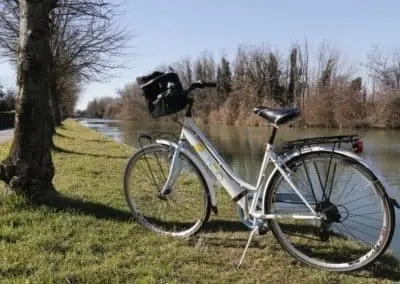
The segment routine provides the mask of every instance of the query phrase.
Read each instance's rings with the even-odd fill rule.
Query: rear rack
[[[283,153],[288,151],[301,149],[309,146],[316,145],[324,145],[331,144],[333,150],[336,148],[340,148],[342,144],[346,144],[346,143],[350,144],[355,151],[358,146],[357,142],[361,140],[360,135],[341,135],[339,136],[334,136],[318,137],[301,139],[287,142],[283,143],[280,147],[280,152]]]

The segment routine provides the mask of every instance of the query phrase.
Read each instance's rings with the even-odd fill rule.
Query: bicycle
[[[393,204],[386,191],[384,182],[368,164],[357,154],[362,152],[362,140],[356,135],[309,138],[286,142],[279,149],[274,143],[278,128],[299,116],[301,111],[296,108],[272,109],[258,106],[253,111],[272,126],[272,133],[266,146],[256,185],[251,185],[238,176],[228,165],[198,127],[192,118],[193,90],[216,86],[216,83],[194,82],[187,89],[183,89],[175,73],[154,73],[146,77],[138,77],[148,105],[150,115],[155,118],[186,110],[180,136],[176,141],[142,135],[153,142],[140,148],[127,162],[124,175],[124,193],[130,210],[137,221],[155,233],[177,237],[189,237],[199,232],[210,216],[211,210],[217,215],[217,200],[214,186],[218,183],[238,205],[240,219],[252,230],[238,266],[242,264],[250,242],[255,233],[264,234],[269,228],[284,249],[296,259],[313,267],[333,271],[355,271],[371,263],[386,251],[394,233],[395,219]],[[131,192],[130,184],[133,179],[142,183]],[[352,151],[340,149],[342,144],[351,145]],[[275,168],[267,175],[266,170],[270,163]],[[156,188],[149,192],[145,191],[152,185]],[[177,205],[179,209],[173,210],[172,205]],[[188,200],[195,197],[197,201]],[[138,170],[137,175],[131,172]],[[182,196],[184,201],[178,201]]]

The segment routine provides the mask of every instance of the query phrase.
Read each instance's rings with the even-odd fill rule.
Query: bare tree
[[[216,70],[216,64],[213,58],[212,53],[205,51],[193,62],[193,76],[195,80],[200,80],[208,82],[215,82],[217,73]],[[195,99],[195,112],[196,116],[201,117],[206,122],[208,115],[212,109],[217,103],[217,99],[216,90],[210,89],[206,89],[202,90],[198,90]]]
[[[24,0],[18,0],[20,21],[18,44],[16,61],[18,73],[17,78],[17,103],[14,138],[8,157],[0,164],[0,177],[7,185],[10,190],[33,199],[39,199],[55,192],[52,182],[54,171],[50,150],[51,140],[49,133],[51,129],[49,123],[50,112],[48,103],[50,82],[49,69],[51,55],[49,51],[49,26],[48,22],[49,14],[56,4],[56,0],[38,0],[34,1]]]
[[[113,70],[126,66],[119,58],[126,53],[128,47],[127,43],[131,36],[126,29],[117,26],[116,19],[119,14],[119,5],[113,1],[101,0],[59,0],[56,7],[52,11],[50,16],[51,20],[50,26],[51,50],[53,57],[50,67],[52,71],[51,95],[51,103],[53,110],[54,125],[60,125],[63,106],[67,103],[61,100],[64,96],[60,93],[63,89],[60,85],[66,75],[71,81],[71,75],[77,83],[103,80],[107,78]],[[14,0],[3,0],[0,4],[0,55],[5,55],[13,61],[16,55],[19,10],[18,3]],[[74,100],[67,100],[68,103]]]
[[[19,2],[15,0],[2,0],[0,3],[0,56],[9,58],[11,62],[16,63],[17,59],[18,41],[19,29],[19,13]]]
[[[149,116],[146,102],[144,98],[143,93],[139,86],[135,83],[126,85],[118,91],[122,104],[117,116],[126,119],[131,120],[138,119]]]
[[[304,104],[307,93],[309,93],[310,86],[309,81],[309,55],[308,44],[307,39],[305,39],[303,49],[300,45],[298,48],[299,52],[300,71],[299,86],[301,101],[301,108],[304,113],[305,108],[305,104]]]
[[[368,55],[368,62],[366,66],[370,76],[371,77],[376,80],[380,87],[393,89],[400,90],[400,49],[394,49],[389,56],[385,56],[383,50],[377,47]]]
[[[173,63],[172,66],[173,70],[178,74],[181,81],[184,86],[188,86],[192,81],[193,74],[192,69],[192,62],[190,58],[191,57],[187,57],[183,58],[179,61]]]
[[[400,107],[399,109],[400,101],[400,49],[394,49],[389,54],[385,53],[383,49],[376,46],[373,51],[368,56],[368,61],[366,66],[373,85],[373,104],[374,108],[373,112],[373,121],[379,126],[395,128],[400,127]]]

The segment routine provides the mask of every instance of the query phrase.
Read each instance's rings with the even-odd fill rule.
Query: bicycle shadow
[[[57,211],[71,212],[76,214],[80,214],[94,217],[98,219],[105,220],[111,220],[121,222],[126,222],[133,221],[133,217],[130,212],[114,208],[100,203],[73,198],[61,195],[51,201],[48,201],[43,204],[50,208],[54,209]]]
[[[400,259],[386,252],[385,254],[380,256],[377,260],[357,272],[350,272],[353,276],[360,277],[366,277],[362,273],[366,273],[370,276],[375,278],[396,281],[400,281]],[[331,237],[340,238],[341,247],[336,249],[333,253],[328,251],[318,250],[320,251],[313,250],[313,256],[328,260],[334,262],[345,262],[350,259],[354,259],[354,256],[358,256],[366,254],[371,248],[365,248],[354,246],[355,243],[339,234],[331,233]],[[286,224],[280,228],[287,234],[293,236],[299,236],[299,234],[306,234],[312,232],[313,227],[305,225],[300,225]],[[311,253],[310,248],[297,243],[296,248],[304,252]]]
[[[59,196],[51,201],[47,201],[41,205],[43,205],[56,210],[76,213],[94,217],[98,219],[107,220],[112,220],[120,222],[126,222],[135,221],[133,216],[130,211],[126,210],[126,211],[108,206],[101,203],[74,198],[66,196],[60,194]],[[206,223],[201,232],[215,232],[220,231],[229,232],[246,231],[246,227],[240,222],[228,220],[213,220]],[[178,222],[167,222],[154,218],[146,217],[147,220],[154,223],[163,223],[167,226],[172,228],[192,225],[192,223]]]
[[[249,231],[249,230],[242,222],[233,220],[221,219],[217,219],[213,220],[210,220],[206,223],[204,225],[201,232],[206,233],[227,232],[242,232]]]
[[[194,236],[188,240],[188,245],[197,246],[200,242],[204,246],[216,247],[223,248],[233,248],[244,249],[247,243],[248,239],[245,237],[239,237],[235,236],[234,238],[218,237],[205,235],[203,231],[202,234]],[[253,238],[249,245],[249,248],[263,249],[266,248],[266,245],[261,244],[260,240],[256,238]],[[226,231],[223,232],[226,233]]]
[[[373,276],[380,279],[387,279],[393,281],[400,281],[400,260],[390,255],[385,254],[367,268],[372,275]]]

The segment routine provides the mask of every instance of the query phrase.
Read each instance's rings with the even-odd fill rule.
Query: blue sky
[[[125,14],[119,18],[119,24],[128,27],[136,36],[131,43],[135,55],[124,59],[130,67],[115,73],[115,77],[100,83],[86,84],[78,104],[79,109],[85,108],[90,99],[107,95],[115,95],[116,89],[121,88],[126,84],[134,81],[136,76],[151,71],[162,64],[167,64],[186,56],[197,57],[204,49],[212,52],[216,58],[226,53],[231,59],[239,44],[257,44],[268,43],[272,49],[279,49],[285,54],[293,43],[307,38],[311,54],[315,52],[317,46],[324,40],[339,50],[346,61],[355,64],[362,62],[375,44],[390,49],[400,47],[400,39],[398,29],[400,25],[400,1],[396,0],[350,0],[323,1],[309,0],[246,0],[155,0],[151,1],[141,0],[124,0]],[[8,86],[15,86],[15,70],[4,62],[0,67],[0,84]]]

